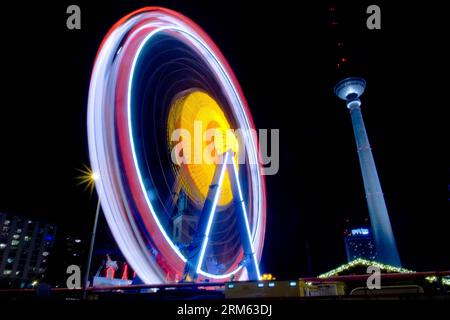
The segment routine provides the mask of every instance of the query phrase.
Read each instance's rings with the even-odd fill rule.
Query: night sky
[[[77,168],[89,163],[86,130],[87,95],[91,70],[98,46],[109,28],[125,14],[146,5],[161,5],[183,13],[201,26],[218,45],[234,70],[246,96],[257,128],[280,128],[280,170],[277,175],[267,177],[268,219],[262,269],[280,278],[316,275],[346,262],[343,234],[345,228],[353,224],[364,224],[368,214],[350,118],[344,103],[334,96],[333,87],[338,80],[348,75],[363,76],[367,81],[367,89],[362,98],[362,110],[403,265],[414,270],[450,269],[448,179],[448,90],[447,56],[443,48],[449,34],[443,28],[445,17],[438,16],[445,11],[437,5],[427,7],[373,2],[351,5],[335,2],[292,6],[290,1],[244,6],[238,1],[95,1],[77,1],[68,1],[2,5],[6,19],[2,19],[2,100],[0,111],[0,210],[56,223],[63,231],[89,238],[97,198],[76,184]],[[82,29],[70,31],[66,27],[66,7],[78,3],[82,12]],[[366,29],[366,9],[369,4],[379,4],[382,14],[382,30]],[[339,68],[335,65],[342,56],[348,60]],[[345,49],[338,52],[336,43],[344,41]]]

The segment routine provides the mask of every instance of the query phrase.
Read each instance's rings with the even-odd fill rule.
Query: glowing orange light
[[[168,137],[171,150],[181,141],[183,156],[191,161],[174,165],[174,170],[180,178],[184,190],[190,199],[199,206],[203,206],[206,197],[215,172],[219,157],[226,151],[231,150],[235,153],[236,161],[238,156],[238,141],[231,130],[231,126],[222,109],[214,99],[202,91],[191,91],[175,100],[170,109],[168,120]],[[218,204],[220,206],[224,206],[230,203],[233,197],[229,177],[225,175]],[[177,128],[189,133],[190,141],[181,133],[181,140],[172,142],[172,134]],[[208,131],[215,134],[210,137],[206,136]]]
[[[98,173],[93,171],[92,169],[87,166],[83,164],[83,169],[75,169],[81,174],[75,178],[78,180],[78,185],[85,185],[85,190],[89,190],[92,195],[95,185],[95,181],[96,181],[100,178]]]

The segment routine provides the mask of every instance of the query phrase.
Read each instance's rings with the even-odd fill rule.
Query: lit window
[[[9,264],[13,262],[14,260],[14,258],[10,258],[10,256],[7,260],[7,264],[8,262]]]
[[[264,283],[258,283],[258,287],[260,288],[264,287]]]
[[[228,284],[228,288],[232,289],[233,287],[234,289],[234,284]]]
[[[15,231],[18,233],[21,233],[22,231],[23,230],[19,228]]]
[[[5,220],[4,225],[9,225],[10,224],[10,220]]]
[[[24,239],[26,241],[30,241],[31,239],[31,237],[29,236],[25,236]]]
[[[270,282],[268,285],[268,287],[275,287],[275,283],[274,282]]]
[[[6,244],[4,243],[0,243],[0,249],[2,249],[6,247]]]
[[[3,274],[6,275],[8,275],[12,273],[12,270],[4,270]]]
[[[17,246],[20,242],[17,240],[12,240],[11,243],[12,246]]]
[[[291,287],[295,287],[296,285],[296,281],[290,281],[289,284]]]
[[[45,251],[41,254],[44,256],[48,256],[49,254],[49,252]]]
[[[13,239],[19,239],[20,237],[20,235],[18,234],[14,234],[13,237]]]

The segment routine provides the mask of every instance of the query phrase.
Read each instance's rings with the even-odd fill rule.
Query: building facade
[[[353,229],[346,230],[345,235],[345,242],[347,258],[348,262],[354,261],[359,258],[372,261],[376,260],[376,250],[374,242],[369,228],[355,228]]]
[[[173,225],[173,236],[174,242],[181,246],[185,246],[189,245],[192,241],[197,227],[198,221],[198,216],[192,214],[187,201],[186,195],[184,192],[180,192],[177,202],[177,211],[175,215],[172,219]]]
[[[69,275],[67,272],[68,267],[72,265],[78,266],[83,272],[86,270],[87,254],[88,244],[82,237],[74,235],[59,227],[54,245],[52,249],[52,256],[46,276],[48,283],[55,287],[66,287],[67,279]]]
[[[0,285],[10,287],[19,287],[24,288],[38,283],[43,280],[48,264],[49,257],[53,246],[57,227],[47,223],[29,219],[16,215],[0,213]]]

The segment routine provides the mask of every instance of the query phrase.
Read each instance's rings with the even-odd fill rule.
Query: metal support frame
[[[228,173],[233,194],[233,201],[236,209],[238,225],[240,229],[241,239],[244,252],[244,258],[243,263],[247,270],[248,276],[250,280],[260,280],[260,274],[256,256],[251,239],[251,233],[244,201],[241,187],[239,182],[237,166],[234,160],[234,155],[233,151],[227,151],[222,156],[222,161],[218,163],[199,219],[195,235],[192,242],[191,246],[193,250],[186,264],[184,279],[188,277],[193,280],[196,280],[202,265],[216,209],[217,203],[221,193],[221,188],[225,174]]]

